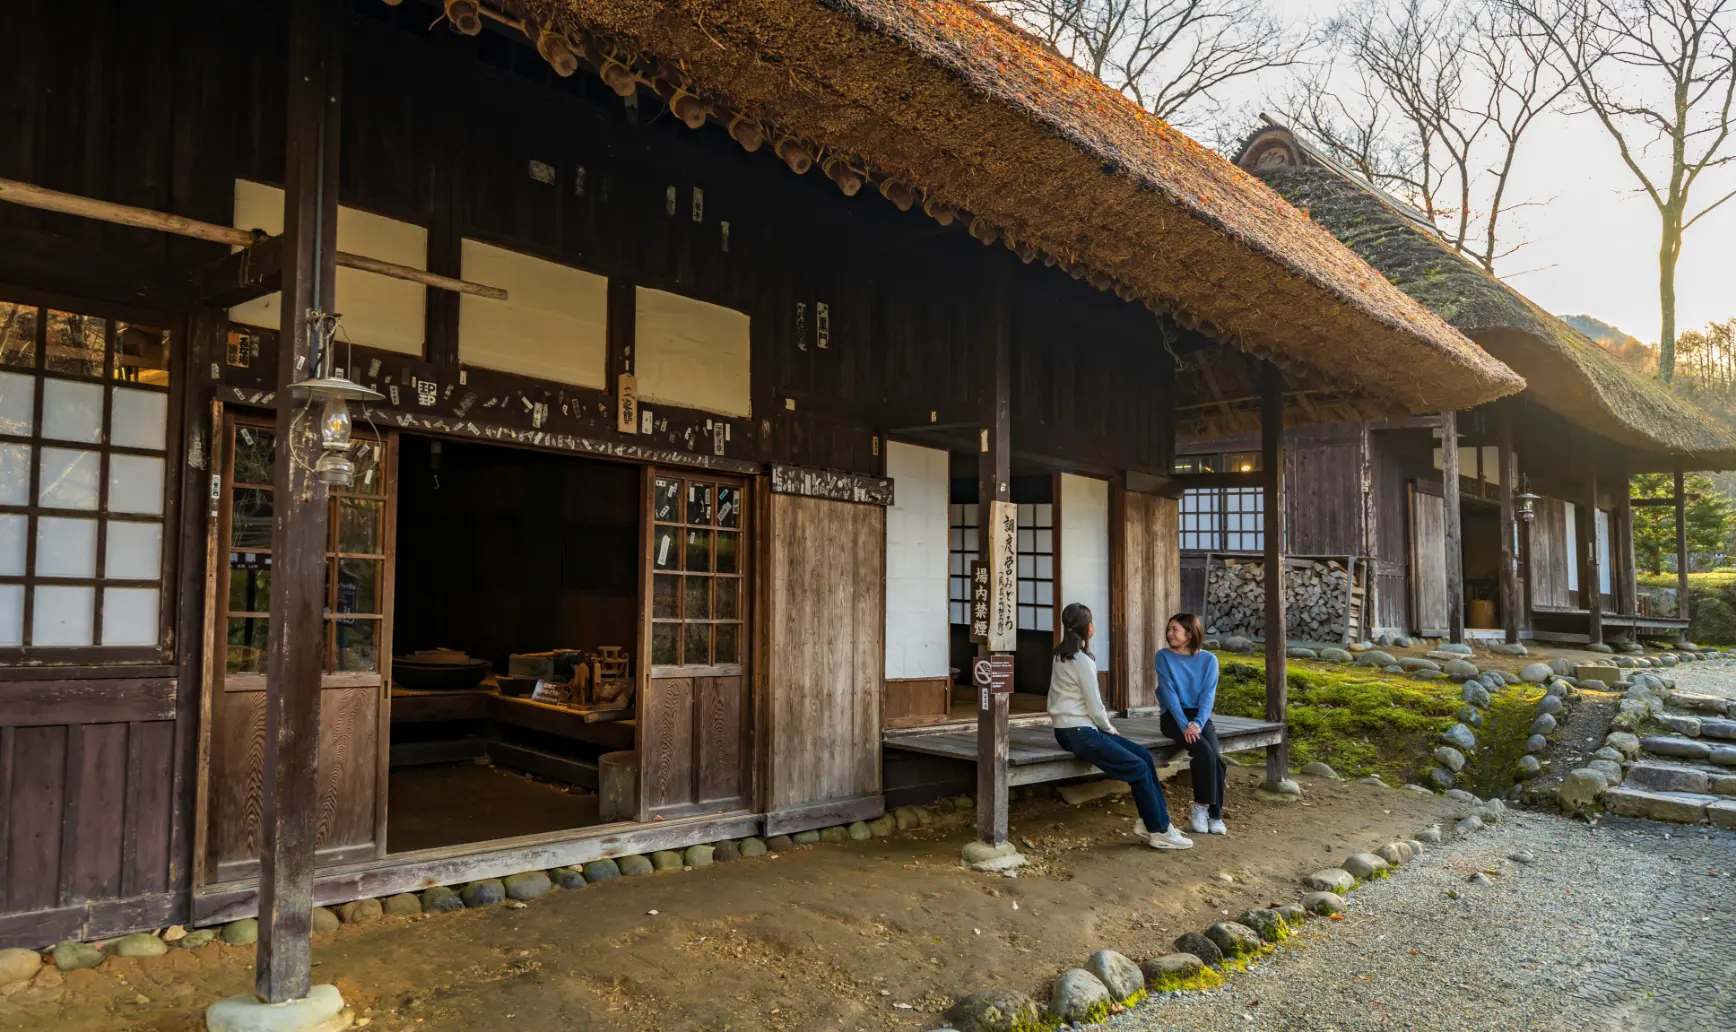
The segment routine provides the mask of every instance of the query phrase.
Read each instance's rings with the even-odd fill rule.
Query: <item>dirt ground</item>
[[[1260,771],[1232,766],[1227,804],[1230,837],[1200,836],[1191,852],[1156,852],[1132,839],[1133,805],[1126,795],[1071,808],[1047,794],[1013,804],[1013,836],[1033,864],[1016,879],[966,872],[956,860],[969,831],[961,822],[859,843],[802,847],[784,855],[608,882],[530,902],[359,926],[316,937],[314,980],[336,982],[366,1027],[383,1032],[454,1032],[501,1027],[638,1032],[642,1030],[910,1030],[934,1028],[953,997],[1000,983],[1039,993],[1056,974],[1106,946],[1138,959],[1170,951],[1173,938],[1253,906],[1299,898],[1298,877],[1449,816],[1452,802],[1403,791],[1303,778],[1305,801],[1280,805],[1255,799]],[[196,1032],[206,1004],[251,988],[253,949],[218,944],[147,959],[110,958],[101,968],[68,974],[60,988],[34,988],[0,1001],[0,1030]],[[1187,789],[1166,782],[1171,812],[1186,814]]]

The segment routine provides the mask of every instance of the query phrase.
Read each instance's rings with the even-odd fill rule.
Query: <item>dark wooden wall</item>
[[[976,425],[980,374],[972,358],[987,321],[981,279],[995,262],[1004,267],[1014,299],[1014,448],[1054,467],[1093,472],[1169,469],[1174,371],[1150,312],[912,213],[901,213],[870,191],[848,200],[818,172],[797,178],[767,152],[747,155],[716,125],[690,132],[650,100],[631,110],[588,73],[560,81],[524,40],[490,30],[474,40],[429,27],[429,8],[356,0],[345,36],[341,202],[427,227],[431,269],[460,275],[460,241],[467,236],[601,273],[610,279],[608,382],[631,367],[634,286],[656,287],[737,309],[752,316],[752,419],[667,408],[653,434],[617,434],[611,394],[458,365],[456,296],[429,292],[426,353],[418,358],[355,347],[357,375],[382,388],[434,380],[437,401],[378,405],[373,415],[407,429],[750,472],[768,460],[878,474],[884,434],[899,428]],[[284,7],[237,0],[23,0],[10,5],[0,60],[0,176],[229,224],[236,177],[280,184],[284,160]],[[0,670],[0,915],[45,942],[66,934],[98,935],[181,920],[191,864],[194,767],[201,699],[205,506],[187,503],[179,537],[183,559],[164,600],[176,613],[171,661],[145,670],[67,669],[40,683]],[[201,270],[225,257],[227,248],[0,204],[0,283],[164,311],[187,333],[177,360],[176,452],[189,460],[172,476],[171,506],[208,490],[211,400],[268,407],[276,342],[262,333],[257,354],[227,362],[221,311],[202,306]],[[829,307],[829,339],[818,339],[817,305]],[[554,169],[552,183],[532,177],[532,161]],[[541,426],[524,401],[547,404]],[[720,455],[711,428],[728,428]]]
[[[1290,554],[1356,556],[1366,554],[1362,476],[1365,465],[1364,423],[1307,425],[1291,433],[1285,453],[1286,552]]]

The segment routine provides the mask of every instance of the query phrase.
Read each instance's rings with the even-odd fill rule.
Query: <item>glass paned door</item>
[[[639,706],[640,820],[743,809],[749,803],[749,707],[746,672],[749,647],[749,515],[746,509],[747,483],[726,477],[649,468],[646,474],[644,617],[640,651],[649,657]]]

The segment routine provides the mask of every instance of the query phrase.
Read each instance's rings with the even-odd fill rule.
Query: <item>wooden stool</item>
[[[638,755],[634,749],[604,753],[599,759],[599,818],[604,821],[637,821],[638,787],[637,783],[639,770]]]

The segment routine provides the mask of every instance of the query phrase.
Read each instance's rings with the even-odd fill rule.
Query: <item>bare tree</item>
[[[1704,174],[1736,160],[1736,147],[1730,148],[1733,102],[1736,98],[1736,0],[1502,0],[1529,27],[1527,32],[1557,55],[1584,107],[1597,117],[1616,144],[1624,162],[1660,215],[1659,267],[1660,329],[1659,377],[1669,382],[1674,376],[1676,353],[1676,272],[1685,233],[1706,215],[1736,195],[1734,189],[1693,211],[1690,196]]]
[[[1534,122],[1567,90],[1568,80],[1552,70],[1547,49],[1521,31],[1516,16],[1491,0],[1404,0],[1396,4],[1363,0],[1339,13],[1323,30],[1335,58],[1331,66],[1300,82],[1278,105],[1288,121],[1366,177],[1408,198],[1441,232],[1447,243],[1488,270],[1520,246],[1505,241],[1503,216],[1524,203],[1511,200],[1508,187],[1521,141]]]
[[[989,0],[990,5],[1018,22],[1069,59],[1166,121],[1185,122],[1185,109],[1199,101],[1214,99],[1214,90],[1233,80],[1296,64],[1311,43],[1308,30],[1293,30],[1272,12],[1270,0]]]

